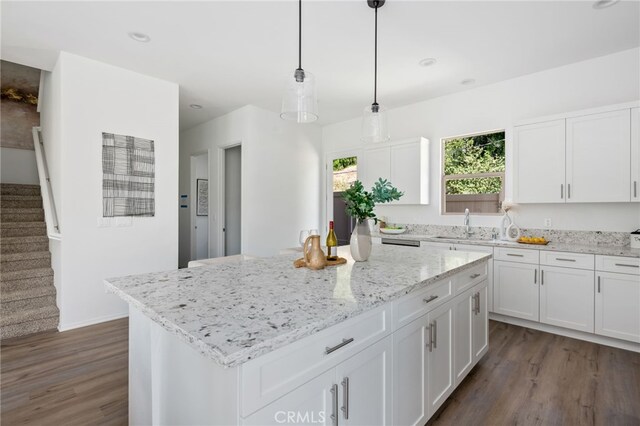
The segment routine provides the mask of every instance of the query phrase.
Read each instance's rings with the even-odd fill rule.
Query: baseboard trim
[[[84,327],[97,324],[114,320],[124,318],[129,316],[129,312],[121,313],[92,318],[87,320],[73,323],[69,324],[59,324],[58,331],[62,332]]]
[[[640,353],[640,344],[621,340],[580,331],[567,329],[555,326],[512,317],[490,312],[488,319],[511,324],[549,333],[577,339],[631,351]]]

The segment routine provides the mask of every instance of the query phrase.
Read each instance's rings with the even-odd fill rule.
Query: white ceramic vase
[[[367,261],[370,255],[372,248],[372,244],[370,228],[367,220],[362,223],[358,223],[352,233],[350,240],[350,250],[352,257],[355,261]]]

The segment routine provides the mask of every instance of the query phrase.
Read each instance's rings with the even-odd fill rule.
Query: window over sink
[[[442,214],[461,214],[468,208],[472,214],[499,214],[501,204],[504,199],[505,159],[505,130],[500,130],[443,139],[442,152]]]

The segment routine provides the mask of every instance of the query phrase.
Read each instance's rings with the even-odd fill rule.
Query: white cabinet
[[[596,271],[595,298],[595,333],[601,335],[640,343],[640,276],[636,275]]]
[[[495,260],[494,263],[494,312],[502,314],[534,321],[539,321],[538,265],[512,262],[500,261]]]
[[[243,425],[307,424],[382,425],[391,425],[392,381],[392,337],[388,336],[290,392],[269,405],[259,410],[243,420]]]
[[[428,329],[427,378],[427,392],[428,410],[429,416],[433,415],[451,393],[454,389],[453,366],[453,305],[449,303],[441,306],[431,312],[427,315]]]
[[[487,309],[489,312],[493,312],[493,279],[494,271],[493,262],[491,259],[488,263],[487,282],[488,280],[487,290],[487,294],[485,298],[487,305]],[[473,251],[492,254],[493,255],[495,249],[491,246],[483,246],[466,244],[455,244],[454,247],[455,250],[468,251],[473,252]]]
[[[567,187],[566,202],[621,202],[630,200],[631,181],[630,176],[630,163],[628,159],[630,154],[630,108],[621,110],[566,119],[566,181]]]
[[[564,202],[565,166],[565,119],[514,127],[513,157],[514,181],[514,199],[520,203],[555,203]]]
[[[593,290],[594,276],[594,271],[579,269],[550,266],[541,266],[540,271],[540,322],[581,331],[594,333],[594,294]]]
[[[631,111],[631,187],[631,201],[640,202],[640,108],[632,108]]]
[[[474,364],[488,351],[489,344],[488,327],[488,286],[480,285],[476,294],[476,308],[472,318],[472,341]]]
[[[453,354],[454,382],[456,386],[462,381],[477,362],[488,351],[487,286],[485,281],[457,297],[454,306],[454,347]]]
[[[428,325],[427,316],[424,315],[394,333],[394,357],[393,361],[394,367],[393,373],[394,381],[394,401],[393,424],[400,426],[416,425],[421,426],[425,424],[428,419],[427,398],[427,376],[426,369],[427,365]]]
[[[366,190],[370,190],[374,183],[380,178],[389,180],[394,186],[404,193],[400,200],[390,203],[394,205],[424,205],[429,204],[429,141],[423,137],[417,139],[395,142],[365,149],[361,163],[362,181]]]

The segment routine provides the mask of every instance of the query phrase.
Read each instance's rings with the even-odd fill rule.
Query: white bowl
[[[380,228],[380,232],[384,233],[385,234],[395,234],[393,235],[401,234],[405,232],[406,232],[406,228],[396,229],[384,228]]]

